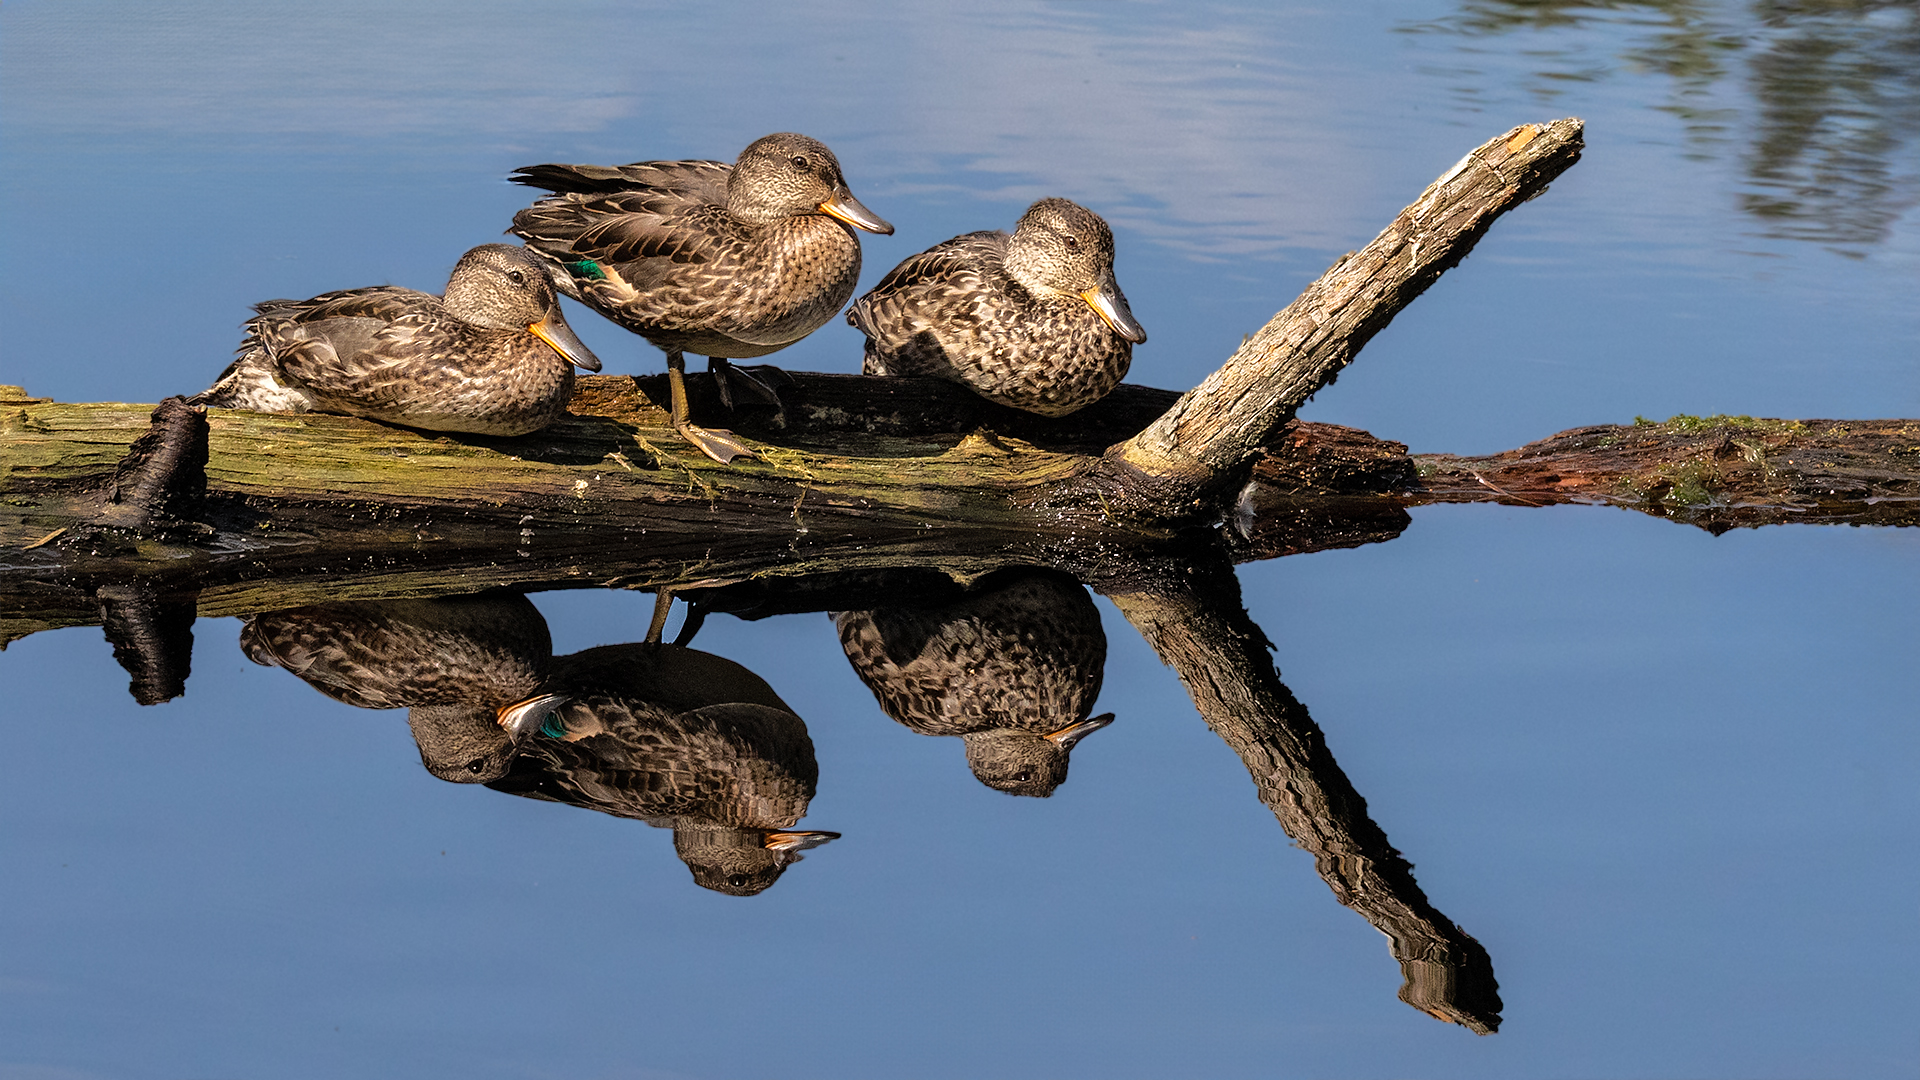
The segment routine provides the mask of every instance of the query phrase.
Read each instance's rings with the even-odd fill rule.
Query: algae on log
[[[1628,508],[1701,527],[1717,534],[1733,528],[1786,523],[1920,526],[1920,420],[1777,420],[1737,416],[1677,417],[1661,423],[1592,426],[1567,431],[1514,450],[1478,458],[1428,453],[1414,457],[1420,480],[1406,491],[1409,505],[1451,502],[1498,502],[1510,505],[1598,504]]]

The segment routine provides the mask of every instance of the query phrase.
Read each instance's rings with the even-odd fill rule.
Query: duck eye
[[[511,270],[508,275],[511,282],[518,286],[524,286],[526,283],[526,278],[524,272],[517,270]]]
[[[737,873],[729,876],[728,881],[729,885],[734,888],[744,888],[750,883],[750,879],[747,875]]]
[[[1030,781],[1032,777],[1032,770],[1023,770],[1014,776],[1014,781],[1023,783]]]
[[[465,768],[470,774],[479,775],[483,770],[487,759],[483,757],[474,759],[465,764]]]
[[[1079,246],[1079,242],[1076,237],[1069,235],[1064,238],[1065,244],[1068,250],[1077,250]]]
[[[809,164],[808,159],[803,155],[796,155],[790,160],[793,166],[800,169],[806,169]]]

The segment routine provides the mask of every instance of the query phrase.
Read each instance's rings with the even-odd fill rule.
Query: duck
[[[198,405],[281,413],[339,413],[422,430],[513,437],[540,430],[566,415],[576,367],[598,372],[602,364],[567,325],[545,266],[514,244],[487,244],[466,251],[453,270],[443,297],[390,285],[326,293],[306,300],[275,299],[256,304],[236,359],[210,388],[189,400]]]
[[[1100,690],[1107,646],[1097,610],[1080,582],[1054,571],[1021,567],[987,576],[971,593],[951,602],[831,613],[848,660],[887,716],[921,735],[961,737],[972,775],[986,786],[1011,795],[1048,797],[1066,780],[1073,748],[1085,737],[1112,724],[1113,714],[1089,715]]]
[[[798,133],[775,133],[751,142],[731,165],[711,160],[648,161],[619,166],[547,164],[519,168],[509,179],[551,193],[515,215],[510,231],[547,262],[559,289],[652,343],[667,354],[673,426],[688,442],[719,464],[755,454],[731,432],[692,425],[684,382],[685,352],[706,355],[728,403],[729,360],[763,357],[803,338],[835,316],[854,292],[861,265],[861,245],[854,230],[891,235],[893,226],[864,207],[851,193],[835,155],[823,143]]]
[[[461,597],[340,602],[248,615],[240,635],[241,650],[257,664],[282,668],[335,700],[366,709],[407,708],[409,725],[424,767],[437,778],[455,783],[482,783],[500,778],[528,739],[553,728],[552,713],[568,699],[543,689],[553,662],[550,632],[543,617],[523,594],[488,593]]]
[[[673,830],[674,849],[699,886],[733,896],[752,896],[770,887],[806,851],[840,837],[836,832],[795,829],[815,793],[819,767],[805,724],[759,676],[722,656],[656,641],[593,648],[557,659],[551,685],[567,697],[548,719],[545,738],[534,739],[488,787],[510,794],[572,805]]]
[[[954,381],[999,404],[1048,417],[1065,416],[1100,399],[1118,385],[1130,367],[1132,346],[1146,342],[1147,334],[1134,317],[1113,273],[1114,243],[1110,228],[1099,215],[1065,198],[1044,198],[1030,205],[1013,232],[981,231],[958,236],[905,260],[851,306],[846,320],[866,336],[862,371],[867,375],[926,376]]]

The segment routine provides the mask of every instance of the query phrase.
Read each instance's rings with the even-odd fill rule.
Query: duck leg
[[[782,403],[776,391],[755,376],[732,365],[729,358],[709,357],[709,372],[713,377],[722,402],[729,412],[733,410],[734,404],[731,386],[738,386],[776,408],[782,407]]]
[[[668,353],[668,368],[670,387],[670,418],[676,432],[717,463],[726,464],[736,457],[753,457],[758,456],[726,430],[700,428],[690,422],[690,411],[685,385],[685,357],[681,350],[675,349]]]
[[[656,592],[655,608],[645,641],[649,645],[658,646],[662,641],[666,624],[669,618],[675,595],[673,588],[662,586]],[[672,643],[677,646],[687,646],[703,625],[707,614],[706,609],[696,604],[688,603],[686,616],[682,627]]]
[[[672,589],[664,586],[657,589],[655,607],[645,641],[649,645],[659,645],[663,638],[664,630],[672,608],[674,593]]]

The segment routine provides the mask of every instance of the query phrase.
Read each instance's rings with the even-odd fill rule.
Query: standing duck
[[[1109,227],[1098,215],[1068,200],[1048,197],[1031,205],[1012,234],[987,230],[957,237],[902,262],[849,310],[848,321],[867,336],[863,369],[869,375],[931,376],[955,381],[998,403],[1046,416],[1067,415],[1103,397],[1119,383],[1129,368],[1132,345],[1145,342],[1147,333],[1133,317],[1113,274],[1114,243]]]
[[[764,356],[801,339],[834,316],[853,293],[862,260],[855,229],[889,235],[894,229],[855,200],[830,149],[805,135],[779,132],[749,144],[732,166],[717,161],[657,161],[618,166],[544,164],[517,170],[511,180],[554,193],[515,215],[511,231],[551,264],[559,288],[668,353],[672,423],[688,441],[719,463],[751,454],[729,431],[699,428],[690,422],[684,379],[684,352],[707,355],[725,394],[728,360]]]
[[[1107,646],[1097,610],[1079,582],[1053,571],[1022,569],[992,575],[973,593],[952,603],[832,613],[846,656],[887,715],[919,734],[963,737],[968,766],[981,783],[1008,794],[1047,797],[1066,779],[1070,752],[1079,740],[1113,722],[1112,713],[1088,717],[1101,686]]]
[[[194,403],[269,412],[322,412],[348,414],[419,429],[508,436],[534,432],[565,416],[573,385],[573,365],[597,372],[602,365],[566,325],[546,269],[519,247],[494,243],[469,250],[454,268],[444,298],[389,285],[328,293],[304,301],[272,300],[256,305],[237,359]]]

